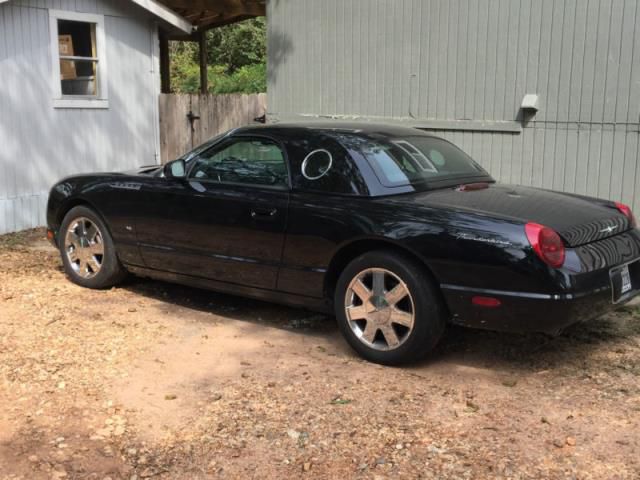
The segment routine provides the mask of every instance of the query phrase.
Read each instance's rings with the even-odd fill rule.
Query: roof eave
[[[193,32],[194,26],[187,20],[167,7],[155,0],[130,0],[134,3],[171,25],[185,33],[189,34]],[[8,2],[10,0],[0,0],[0,4]]]
[[[162,4],[154,0],[130,0],[133,2],[171,25],[184,32],[189,34],[194,30],[194,26],[184,18]],[[1,1],[7,1],[5,0],[0,0]]]

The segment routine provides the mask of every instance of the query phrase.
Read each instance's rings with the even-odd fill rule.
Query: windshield
[[[177,159],[183,159],[186,163],[190,161],[197,157],[227,135],[227,133],[223,133],[216,136],[191,151],[186,153]]]
[[[349,146],[362,154],[368,161],[383,185],[389,187],[403,186],[421,183],[436,182],[449,179],[476,177],[489,177],[488,173],[464,152],[447,141],[436,137],[416,135],[412,136],[377,139],[358,137],[358,141],[351,141]]]

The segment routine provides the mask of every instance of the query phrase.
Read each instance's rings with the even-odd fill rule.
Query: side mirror
[[[184,160],[179,159],[170,162],[165,165],[164,170],[164,174],[166,178],[185,178],[186,174],[186,164]]]

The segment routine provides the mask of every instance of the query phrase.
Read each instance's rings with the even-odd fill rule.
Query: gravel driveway
[[[436,353],[420,365],[399,369],[368,364],[355,357],[339,335],[333,319],[308,312],[141,279],[108,291],[89,291],[65,280],[58,255],[44,240],[42,229],[0,238],[0,479],[67,479],[345,478],[521,478],[640,479],[640,307],[624,307],[603,319],[575,326],[556,339],[542,335],[521,336],[451,328]]]

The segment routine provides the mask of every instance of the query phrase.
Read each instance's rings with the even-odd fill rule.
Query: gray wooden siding
[[[471,153],[500,180],[610,198],[632,204],[640,213],[640,164],[638,154],[640,123],[640,3],[636,0],[322,0],[268,0],[269,94],[269,118],[275,121],[297,115],[348,116],[393,119],[418,124],[425,121],[443,122],[451,131],[440,132]],[[462,121],[485,121],[490,131],[492,123],[519,121],[519,106],[526,93],[540,94],[540,112],[518,133],[496,133],[480,128],[473,132],[454,131]]]
[[[45,205],[49,190],[53,183],[64,176],[82,172],[129,169],[140,165],[156,163],[157,129],[157,70],[153,61],[153,43],[156,37],[153,19],[137,6],[125,0],[16,0],[0,6],[0,233],[44,225]],[[108,77],[109,109],[57,109],[52,106],[52,82],[48,8],[105,15],[105,28]]]

